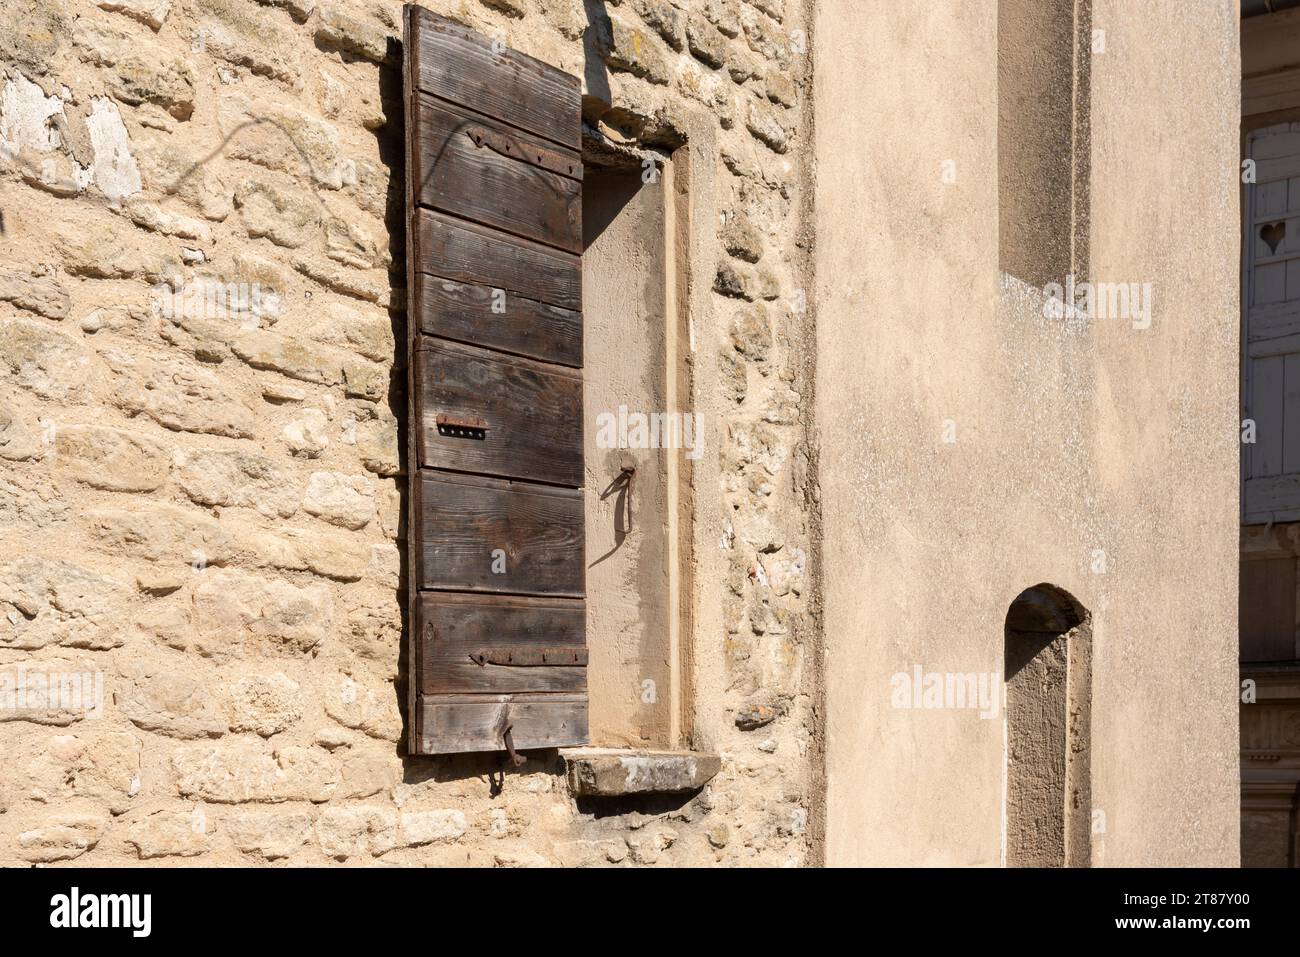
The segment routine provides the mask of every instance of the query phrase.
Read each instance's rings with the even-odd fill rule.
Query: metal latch
[[[437,414],[436,419],[437,431],[440,436],[467,438],[485,440],[488,424],[484,419],[470,416],[457,416],[445,414]]]

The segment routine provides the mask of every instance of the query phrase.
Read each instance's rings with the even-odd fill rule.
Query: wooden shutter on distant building
[[[1248,155],[1256,162],[1255,183],[1247,186],[1245,256],[1244,414],[1255,423],[1255,442],[1243,444],[1243,521],[1247,524],[1300,520],[1300,123],[1287,123],[1252,132],[1248,138]]]
[[[587,739],[582,387],[580,85],[578,79],[415,6],[404,8],[408,264],[409,621],[410,751],[419,754],[502,750],[550,747],[584,744]]]

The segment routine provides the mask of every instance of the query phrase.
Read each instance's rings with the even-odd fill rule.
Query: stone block
[[[561,750],[570,792],[576,796],[616,797],[635,794],[688,792],[701,788],[719,772],[722,763],[719,755],[684,751],[636,751],[617,749],[582,748]]]

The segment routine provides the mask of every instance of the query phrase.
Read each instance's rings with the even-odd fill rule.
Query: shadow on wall
[[[612,99],[607,68],[601,50],[608,49],[612,41],[612,24],[606,10],[605,0],[583,0],[588,25],[583,36],[584,60],[584,79],[583,110],[584,118],[593,120],[612,104]]]
[[[392,261],[389,277],[390,306],[389,315],[393,333],[394,350],[387,400],[389,410],[397,420],[399,465],[398,488],[400,516],[406,516],[409,503],[409,479],[413,466],[407,459],[407,431],[406,398],[407,394],[406,232],[405,167],[404,58],[400,40],[389,38],[387,59],[379,71],[379,93],[384,122],[374,130],[379,155],[388,177],[384,220]],[[406,672],[410,635],[406,582],[409,574],[408,549],[399,548],[399,583],[396,602],[401,621],[398,655],[398,677],[394,684],[395,703],[402,717],[402,738],[395,747],[404,764],[404,779],[410,778],[405,742],[408,734],[407,684],[409,677]],[[406,526],[403,520],[400,525],[404,536]]]

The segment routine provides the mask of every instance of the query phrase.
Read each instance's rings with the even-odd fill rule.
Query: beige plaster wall
[[[1240,63],[1236,5],[1163,2],[1138,10],[1118,0],[1095,5],[1094,26],[1107,27],[1107,53],[1093,58],[1091,256],[1096,276],[1140,277],[1154,285],[1155,318],[1145,334],[1103,336],[1097,344],[1093,461],[1106,522],[1095,533],[1114,542],[1112,567],[1123,573],[1104,579],[1094,610],[1099,625],[1094,670],[1098,698],[1093,710],[1095,803],[1108,811],[1104,863],[1236,866],[1239,860],[1237,610],[1239,515],[1239,187]]]
[[[1235,864],[1237,857],[1235,671],[1236,533],[1236,14],[1231,5],[1097,3],[1092,26],[1105,30],[1105,52],[1092,56],[1091,278],[1153,283],[1153,322],[1143,331],[1115,319],[1085,323],[1044,318],[1042,291],[1000,277],[998,266],[997,3],[872,5],[833,1],[818,5],[816,83],[817,438],[824,539],[824,610],[827,686],[827,856],[829,863],[995,865],[1002,859],[1004,724],[971,710],[893,708],[890,676],[901,671],[1002,673],[1003,623],[1017,593],[1042,581],[1068,589],[1094,616],[1093,807],[1105,814],[1092,845],[1096,864]]]

